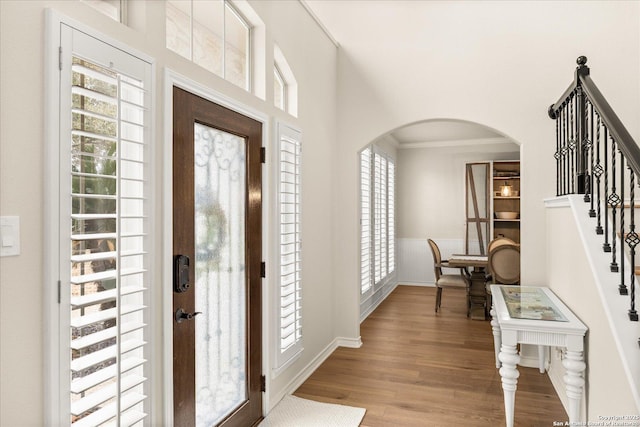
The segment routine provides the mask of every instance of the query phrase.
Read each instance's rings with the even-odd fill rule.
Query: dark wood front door
[[[175,87],[173,93],[173,318],[174,425],[179,426],[251,426],[261,419],[262,412],[260,378],[262,373],[261,300],[262,225],[261,220],[261,123]]]

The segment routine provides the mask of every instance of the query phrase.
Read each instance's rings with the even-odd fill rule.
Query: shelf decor
[[[507,161],[498,160],[491,162],[492,170],[492,203],[491,207],[492,215],[492,238],[505,237],[509,238],[517,243],[520,243],[520,189],[521,185],[520,178],[520,162],[516,160]]]
[[[503,197],[508,197],[512,196],[512,186],[510,185],[504,185],[500,187],[500,195]]]

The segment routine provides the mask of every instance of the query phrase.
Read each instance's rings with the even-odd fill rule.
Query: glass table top
[[[542,320],[568,322],[568,319],[562,314],[560,310],[545,293],[541,288],[536,287],[504,286],[501,291],[511,319],[521,319]]]

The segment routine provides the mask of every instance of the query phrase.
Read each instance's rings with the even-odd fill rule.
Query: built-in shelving
[[[520,162],[518,161],[492,161],[492,169],[492,220],[493,238],[505,236],[519,243],[520,239]],[[514,219],[502,219],[498,218],[496,212],[516,212],[518,217]]]

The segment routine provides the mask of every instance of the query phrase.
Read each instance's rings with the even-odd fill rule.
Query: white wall
[[[252,5],[266,26],[262,48],[266,78],[266,100],[253,96],[164,48],[164,2],[131,1],[133,28],[124,27],[78,1],[22,1],[2,0],[0,4],[0,121],[0,214],[21,216],[21,256],[0,259],[0,426],[38,426],[45,425],[43,383],[43,277],[43,201],[44,81],[44,10],[50,7],[123,43],[156,59],[155,128],[156,178],[155,213],[157,244],[170,237],[162,235],[163,171],[171,169],[162,163],[163,144],[171,143],[163,140],[164,112],[163,84],[164,68],[168,67],[202,85],[272,118],[281,118],[302,130],[304,147],[302,181],[304,192],[302,200],[303,222],[303,326],[305,351],[299,360],[267,385],[270,396],[278,395],[335,337],[332,309],[333,304],[332,227],[331,206],[333,202],[332,172],[336,140],[336,85],[337,49],[298,2],[251,1]],[[298,119],[273,108],[272,71],[274,41],[279,45],[296,77],[299,88]],[[156,328],[150,344],[156,368],[152,373],[154,420],[157,425],[166,424],[162,417],[162,337],[160,328]],[[168,277],[162,277],[162,263],[171,260],[160,260],[153,270],[156,289],[170,289]],[[162,293],[154,292],[154,325],[161,325]],[[268,181],[265,185],[265,195],[273,198],[273,183]],[[269,283],[266,297],[270,300],[274,285]],[[269,134],[267,144],[272,147],[273,137]]]
[[[397,187],[398,238],[455,238],[464,240],[465,234],[465,163],[494,160],[516,160],[520,158],[519,147],[513,143],[490,145],[440,147],[399,150]]]
[[[495,160],[519,160],[519,146],[512,143],[484,145],[458,145],[445,143],[441,146],[398,150],[397,204],[398,252],[398,279],[399,283],[433,284],[435,280],[431,252],[427,244],[427,238],[432,238],[438,243],[445,259],[453,253],[464,252],[465,228],[465,163]]]
[[[576,58],[584,53],[589,59],[593,78],[636,140],[640,140],[640,93],[639,3],[590,1],[541,2],[403,2],[392,20],[382,14],[374,0],[364,6],[361,1],[347,4],[360,12],[358,25],[349,26],[353,39],[342,38],[338,61],[338,152],[336,172],[336,204],[342,215],[336,215],[335,231],[343,239],[335,247],[336,287],[341,315],[335,319],[342,335],[358,335],[358,324],[349,307],[357,307],[357,294],[352,291],[357,282],[357,181],[356,154],[360,148],[379,136],[404,125],[428,119],[444,118],[466,120],[490,127],[522,144],[522,276],[524,282],[544,282],[546,275],[544,211],[541,199],[555,194],[554,176],[555,124],[547,116],[547,107],[556,101],[572,81]],[[380,34],[380,15],[386,21]]]
[[[588,225],[582,231],[591,241],[586,249],[572,209],[568,206],[546,209],[547,233],[548,285],[569,307],[589,329],[585,341],[585,357],[587,364],[585,372],[585,399],[587,420],[594,422],[601,421],[600,417],[638,414],[640,410],[636,403],[629,377],[638,378],[637,345],[637,325],[629,321],[627,315],[628,299],[617,294],[619,275],[609,272],[610,255],[601,251],[602,237],[595,234],[595,218],[588,218],[588,206],[579,200],[579,219]],[[563,380],[564,369],[552,348],[549,375],[553,380],[560,397],[566,402]],[[621,355],[610,325],[612,321],[618,325],[623,347],[629,348],[630,360],[628,365],[637,371],[630,375],[623,367]],[[603,297],[615,299],[613,303],[620,306],[611,311],[610,302],[603,302]],[[597,280],[610,290],[604,292],[598,287]],[[606,281],[602,281],[601,276],[607,277]],[[604,272],[603,276],[595,273]]]

